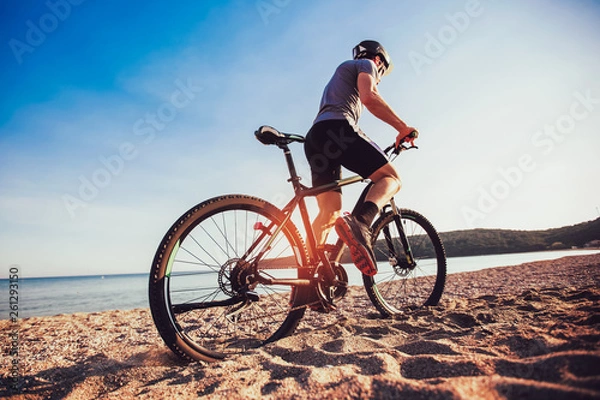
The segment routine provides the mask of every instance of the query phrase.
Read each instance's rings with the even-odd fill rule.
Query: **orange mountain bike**
[[[180,357],[192,360],[214,361],[279,339],[293,332],[308,308],[319,312],[331,312],[347,292],[348,275],[341,263],[345,245],[339,240],[335,245],[317,247],[305,201],[306,197],[313,196],[365,180],[358,176],[349,177],[320,187],[307,187],[301,184],[288,145],[305,141],[303,136],[283,133],[271,127],[263,126],[254,133],[262,144],[274,145],[283,150],[295,195],[282,210],[262,199],[238,194],[215,197],[198,204],[182,215],[170,228],[160,243],[151,268],[149,287],[149,301],[154,322],[165,344]],[[393,198],[372,225],[372,245],[380,270],[374,277],[363,275],[363,283],[369,298],[383,317],[390,317],[410,308],[438,304],[444,288],[446,275],[446,259],[443,245],[434,227],[423,215],[411,210],[397,208]],[[295,209],[299,211],[306,233],[305,242],[291,218]],[[394,158],[403,151],[414,148],[403,144],[398,148],[391,146],[384,152]],[[369,182],[356,204],[361,204],[370,186]]]

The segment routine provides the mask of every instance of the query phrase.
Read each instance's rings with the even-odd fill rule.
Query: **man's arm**
[[[396,129],[399,133],[397,143],[402,139],[410,134],[415,129],[409,126],[403,121],[400,118],[381,96],[377,89],[377,83],[373,77],[369,74],[361,71],[358,76],[357,83],[360,99],[367,109],[376,117],[387,123]]]

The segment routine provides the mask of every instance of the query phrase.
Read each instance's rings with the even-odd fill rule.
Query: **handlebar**
[[[413,145],[409,146],[405,145],[403,141],[397,148],[395,144],[395,142],[384,150],[384,153],[389,156],[392,155],[398,155],[403,151],[413,149],[418,149],[418,146]],[[418,138],[418,131],[412,131],[409,135],[404,138],[405,139],[407,138],[414,139]],[[391,152],[391,154],[387,154]]]

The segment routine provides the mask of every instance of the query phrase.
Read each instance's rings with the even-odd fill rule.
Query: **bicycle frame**
[[[283,209],[255,196],[240,194],[227,194],[207,199],[189,209],[174,222],[161,240],[152,262],[149,283],[149,303],[153,320],[163,341],[175,354],[190,360],[214,361],[273,342],[293,333],[307,310],[326,314],[337,309],[337,302],[350,292],[348,285],[357,277],[341,263],[346,254],[342,238],[334,244],[321,244],[321,237],[315,234],[305,198],[319,195],[365,180],[358,176],[351,176],[322,186],[308,187],[301,184],[288,144],[295,142],[304,142],[305,138],[299,135],[282,133],[271,127],[264,126],[254,133],[260,142],[267,145],[277,145],[284,153],[294,193]],[[393,200],[384,205],[371,226],[372,233],[370,241],[376,261],[388,258],[389,263],[378,263],[377,276],[362,275],[366,295],[384,318],[398,315],[406,309],[437,304],[443,292],[446,275],[446,259],[443,245],[436,230],[424,216],[414,210],[397,208]],[[383,150],[391,162],[402,151],[413,147],[401,145]],[[352,212],[363,204],[373,186],[368,181]],[[409,251],[409,242],[413,247],[414,255]]]
[[[251,253],[267,234],[271,235],[270,239],[262,245],[263,249],[254,260],[260,260],[282,229],[290,220],[294,210],[298,208],[306,234],[306,243],[309,254],[309,265],[316,266],[320,261],[324,267],[324,276],[327,282],[335,282],[335,272],[323,250],[319,251],[306,204],[305,197],[311,197],[365,180],[365,179],[357,175],[335,181],[332,183],[315,187],[308,187],[300,183],[301,179],[296,170],[291,152],[287,144],[276,144],[279,148],[283,150],[290,176],[289,182],[291,182],[295,193],[293,198],[282,208],[285,218],[274,232],[270,232],[271,227],[259,227],[263,232],[249,249],[244,257]],[[282,279],[259,277],[259,281],[265,284],[295,286],[309,286],[314,283],[311,279]],[[408,242],[398,218],[396,222],[401,236],[402,245],[409,251],[406,252],[409,265],[413,262]],[[363,202],[372,183],[368,184],[357,201],[357,206]],[[398,210],[392,197],[390,204],[393,213],[398,216]],[[388,232],[386,240],[390,241]]]

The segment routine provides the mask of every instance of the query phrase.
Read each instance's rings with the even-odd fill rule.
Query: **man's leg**
[[[378,207],[380,209],[401,189],[401,182],[400,177],[395,167],[390,162],[373,173],[369,178],[374,183],[366,197],[365,201],[369,201],[375,203]]]
[[[394,166],[389,163],[387,163],[368,177],[374,182],[365,199],[365,201],[358,209],[355,215],[341,217],[336,222],[336,230],[341,239],[349,246],[351,256],[355,264],[363,274],[371,276],[375,275],[377,271],[376,259],[370,244],[371,240],[371,233],[369,227],[380,209],[399,191],[401,184],[399,176]]]
[[[317,245],[323,245],[327,238],[329,232],[333,226],[337,218],[339,217],[342,205],[342,193],[332,191],[323,193],[317,196],[316,197],[319,208],[319,212],[312,224],[312,227],[314,232]]]
[[[357,211],[355,217],[361,222],[369,226],[380,209],[387,204],[392,197],[400,190],[401,182],[399,175],[396,169],[391,163],[387,163],[372,174],[369,178],[373,183],[365,199],[365,201]]]

